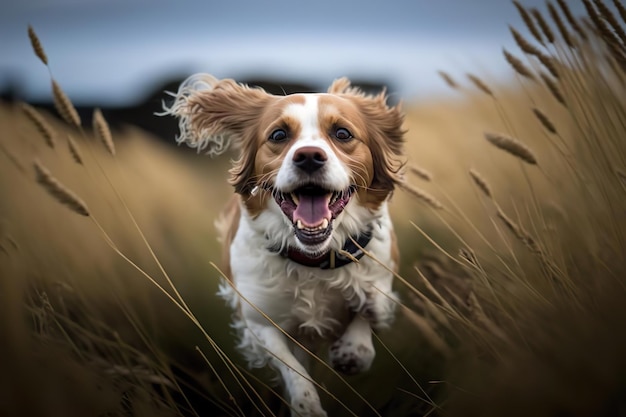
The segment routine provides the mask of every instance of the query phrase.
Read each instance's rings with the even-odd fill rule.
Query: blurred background
[[[449,93],[437,75],[437,70],[444,68],[452,73],[477,72],[490,79],[503,81],[511,78],[511,70],[501,58],[501,47],[513,48],[514,42],[508,34],[508,23],[527,33],[516,10],[510,2],[497,0],[393,1],[344,1],[323,0],[297,3],[287,0],[260,2],[243,0],[223,1],[190,0],[178,3],[160,0],[31,0],[15,1],[3,0],[0,17],[0,91],[4,97],[15,97],[32,102],[43,102],[51,98],[45,70],[31,52],[25,32],[28,24],[33,24],[51,58],[50,67],[77,106],[139,107],[193,72],[207,72],[219,77],[255,82],[265,81],[285,86],[287,90],[324,90],[335,77],[347,76],[359,83],[375,86],[386,85],[395,98],[411,101]],[[529,0],[524,6],[545,8],[541,0]],[[571,2],[572,11],[577,14],[584,9],[578,2]]]

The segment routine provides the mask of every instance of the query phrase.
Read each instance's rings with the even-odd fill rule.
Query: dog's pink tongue
[[[332,214],[329,208],[329,205],[331,194],[321,195],[313,195],[299,194],[299,202],[293,214],[293,220],[294,224],[298,220],[302,221],[303,225],[310,228],[319,226],[324,219],[330,219]]]

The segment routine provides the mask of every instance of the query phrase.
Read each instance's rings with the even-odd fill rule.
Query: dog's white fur
[[[218,224],[226,250],[227,268],[230,281],[221,282],[219,293],[236,313],[233,326],[239,333],[239,347],[251,367],[261,367],[268,364],[279,372],[291,403],[293,414],[304,416],[325,416],[316,388],[307,371],[309,357],[286,333],[313,352],[324,342],[330,341],[329,361],[335,368],[349,374],[369,370],[375,355],[371,332],[389,326],[394,316],[395,296],[392,290],[392,271],[397,267],[397,250],[387,202],[396,180],[395,157],[400,157],[400,143],[384,143],[380,141],[401,141],[401,115],[398,108],[390,108],[384,102],[384,95],[370,97],[351,87],[345,79],[337,80],[326,94],[302,94],[285,103],[282,98],[236,84],[229,80],[219,81],[209,75],[195,75],[182,84],[174,104],[164,112],[180,118],[181,136],[177,139],[214,154],[222,153],[231,144],[239,150],[240,156],[233,170],[233,183],[238,194]],[[307,181],[308,175],[293,164],[294,154],[304,146],[322,150],[328,158],[314,180],[331,190],[343,190],[360,181],[360,189],[349,201],[345,208],[332,222],[332,235],[325,241],[311,245],[301,242],[294,233],[294,226],[267,189],[289,191]],[[369,226],[372,237],[366,248],[376,260],[366,257],[337,269],[320,269],[299,264],[280,254],[284,248],[294,248],[312,256],[330,251],[340,251],[347,240],[365,232]],[[278,117],[296,125],[297,136],[270,152],[263,150],[267,125]],[[336,117],[358,132],[359,143],[349,148],[334,142],[324,130],[321,117]],[[352,115],[360,120],[343,120]],[[270,164],[275,168],[261,173]],[[355,166],[363,170],[355,173]]]

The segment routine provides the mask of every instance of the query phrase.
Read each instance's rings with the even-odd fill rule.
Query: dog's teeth
[[[301,230],[301,229],[305,228],[304,227],[301,220],[297,220],[296,225],[297,229]]]
[[[295,193],[291,193],[291,197],[294,203],[297,205],[299,204],[299,199]]]
[[[324,219],[320,227],[321,230],[326,229],[328,227],[329,223],[327,219]]]
[[[259,190],[259,186],[257,185],[258,186],[254,186],[254,187],[251,191],[251,196],[255,196],[257,195]]]

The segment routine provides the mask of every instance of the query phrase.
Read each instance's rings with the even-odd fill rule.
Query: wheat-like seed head
[[[529,164],[538,164],[535,156],[531,149],[518,140],[509,136],[499,133],[484,132],[485,139],[493,145],[500,149],[505,151],[519,158]]]
[[[407,183],[403,181],[398,183],[399,188],[400,188],[419,200],[427,204],[431,207],[435,209],[443,209],[444,207],[435,197],[426,192]]]
[[[474,169],[473,168],[469,170],[469,172],[470,176],[479,189],[489,198],[492,198],[492,194],[491,189],[489,185],[485,179]]]
[[[20,106],[23,112],[36,127],[37,129],[43,137],[46,143],[50,148],[54,148],[55,144],[54,136],[55,136],[54,130],[35,108],[26,103],[21,103]]]
[[[56,109],[59,114],[66,122],[80,128],[81,124],[79,115],[74,106],[70,100],[61,88],[59,84],[52,78],[52,87],[54,103]]]
[[[545,84],[556,100],[566,107],[567,107],[567,105],[563,96],[560,90],[554,81],[546,74],[542,72],[541,71],[540,75]]]
[[[611,26],[614,32],[619,38],[621,42],[623,51],[626,47],[626,33],[618,21],[616,17],[610,9],[605,3],[600,0],[594,0],[594,3],[598,9],[601,15]]]
[[[85,216],[91,216],[86,204],[77,196],[77,195],[62,184],[55,178],[51,174],[47,168],[46,168],[37,161],[35,161],[34,166],[36,177],[36,181],[56,200],[78,214]]]
[[[48,59],[43,47],[39,39],[31,25],[28,25],[28,34],[31,44],[33,50],[36,56],[47,66],[48,64]]]
[[[549,13],[552,19],[555,23],[563,39],[570,48],[575,48],[576,46],[573,39],[562,20],[558,12],[552,3],[548,2],[547,4]]]
[[[111,155],[115,156],[115,148],[110,129],[100,109],[96,108],[93,113],[93,128],[96,135],[101,141],[105,146],[107,150]]]
[[[447,73],[445,71],[439,70],[438,73],[440,76],[450,88],[454,89],[458,89],[458,85],[452,77]]]
[[[554,134],[557,134],[557,131],[554,125],[545,113],[538,108],[533,106],[532,110],[535,115],[540,122],[544,127],[545,129]]]
[[[537,243],[532,236],[505,214],[499,206],[497,210],[497,215],[502,221],[505,225],[514,235],[518,239],[533,253],[539,255],[543,255],[543,252]]]
[[[478,77],[472,74],[468,73],[467,75],[466,73],[467,78],[480,90],[486,94],[493,97],[495,96],[492,90]]]
[[[531,13],[541,28],[542,31],[549,43],[554,43],[555,39],[554,34],[549,26],[538,9],[535,8],[531,9]]]
[[[513,55],[503,48],[503,53],[507,61],[513,68],[518,74],[531,80],[535,80],[535,78],[531,71],[524,65],[522,61]]]
[[[534,23],[529,13],[518,1],[514,0],[513,2],[519,13],[523,21],[530,32],[537,41],[543,44],[543,38],[540,32],[537,27]]]
[[[75,162],[81,165],[83,165],[83,161],[82,154],[79,149],[78,145],[68,133],[67,138],[67,139],[69,151],[71,155]]]
[[[537,55],[541,53],[540,50],[524,38],[516,29],[509,25],[509,29],[515,41],[518,46],[524,53],[532,55]]]
[[[432,174],[426,170],[413,164],[408,166],[409,172],[410,172],[425,181],[431,181],[432,179]]]
[[[565,0],[557,0],[557,2],[570,26],[571,26],[581,39],[586,40],[588,39],[586,34],[575,17],[573,15],[570,9]]]
[[[559,79],[559,73],[557,69],[557,65],[555,61],[552,57],[545,54],[539,51],[539,54],[536,55],[536,57],[540,62],[551,74],[551,75],[557,79]]]

